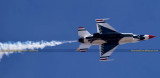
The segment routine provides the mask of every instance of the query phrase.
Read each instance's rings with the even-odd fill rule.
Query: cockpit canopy
[[[133,35],[133,38],[140,39],[140,40],[144,40],[145,39],[144,35]]]

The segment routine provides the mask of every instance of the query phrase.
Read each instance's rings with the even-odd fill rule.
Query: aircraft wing
[[[107,23],[106,24],[105,19],[96,19],[97,27],[97,32],[101,34],[114,33],[118,33],[116,30]]]
[[[79,47],[76,51],[86,52],[88,49],[88,47],[89,49],[91,45],[87,43],[85,44],[86,43],[81,43]]]
[[[116,48],[118,45],[119,44],[111,44],[105,43],[99,46],[100,52],[100,61],[108,61],[108,57],[110,57],[110,56]]]

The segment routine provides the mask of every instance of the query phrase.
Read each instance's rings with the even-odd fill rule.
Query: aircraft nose
[[[156,36],[151,35],[147,36],[149,37],[149,39],[156,37]]]

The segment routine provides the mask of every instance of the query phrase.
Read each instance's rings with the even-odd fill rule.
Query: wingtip
[[[102,19],[94,19],[98,22],[99,21],[103,21],[111,19],[109,18],[104,18]]]
[[[107,61],[107,58],[105,57],[100,57],[100,61]]]
[[[113,61],[115,59],[111,59],[101,60],[100,58],[100,61]]]

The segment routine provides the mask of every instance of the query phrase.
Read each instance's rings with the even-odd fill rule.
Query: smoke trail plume
[[[15,42],[9,42],[1,43],[0,41],[0,61],[4,55],[8,55],[14,53],[15,51],[19,52],[23,50],[31,50],[42,49],[48,46],[53,46],[60,45],[66,43],[72,43],[77,41],[53,41],[47,42],[49,41],[42,41],[44,40],[37,42],[30,41],[22,42],[21,41]]]

